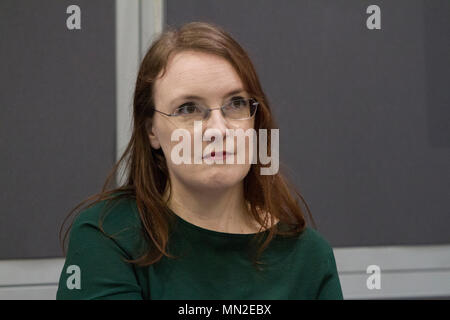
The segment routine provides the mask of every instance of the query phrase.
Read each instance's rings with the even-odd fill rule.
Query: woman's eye
[[[186,103],[179,107],[175,110],[175,114],[179,114],[181,115],[186,114],[190,114],[195,113],[200,111],[198,107],[195,104],[191,103]]]
[[[240,97],[233,97],[231,101],[231,106],[235,108],[241,108],[246,106],[246,100],[244,98]]]

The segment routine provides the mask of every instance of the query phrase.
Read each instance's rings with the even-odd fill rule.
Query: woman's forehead
[[[199,52],[190,52],[181,52],[177,54],[169,59],[166,71],[163,77],[158,79],[155,84],[155,91],[165,97],[165,100],[172,100],[185,95],[206,96],[218,95],[221,96],[226,94],[233,90],[243,87],[242,81],[230,63],[223,58],[215,55]]]

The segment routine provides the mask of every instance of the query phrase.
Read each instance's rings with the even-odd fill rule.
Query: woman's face
[[[156,149],[161,147],[166,159],[172,184],[181,183],[185,186],[199,190],[207,190],[228,188],[236,185],[242,181],[250,169],[249,152],[249,140],[246,136],[245,159],[245,164],[237,164],[236,156],[237,152],[237,137],[227,136],[226,129],[241,129],[246,130],[254,127],[254,117],[246,120],[231,120],[224,118],[219,108],[210,112],[209,118],[202,121],[200,140],[201,149],[200,160],[207,145],[211,144],[211,141],[203,141],[204,134],[209,129],[216,129],[221,135],[223,143],[223,150],[235,152],[235,161],[231,164],[227,164],[225,159],[223,164],[206,164],[204,158],[201,164],[194,163],[195,158],[194,149],[194,128],[181,122],[173,117],[169,117],[156,112],[152,120],[151,132],[149,135],[151,146]],[[178,107],[188,102],[198,103],[210,108],[216,108],[223,105],[234,97],[250,98],[244,87],[240,78],[229,62],[218,56],[211,54],[194,51],[183,51],[170,56],[165,75],[161,78],[161,72],[154,86],[154,95],[155,109],[170,114]],[[171,141],[171,136],[175,129],[186,129],[190,135],[190,154],[191,164],[182,163],[177,165],[172,158],[172,150],[181,140]],[[227,139],[233,139],[234,148],[227,148]],[[187,95],[199,97],[188,99],[182,97]],[[235,91],[241,92],[228,95]]]

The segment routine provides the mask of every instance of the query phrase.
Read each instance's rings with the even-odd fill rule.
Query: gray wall
[[[359,0],[283,1],[230,0],[225,2],[202,0],[167,0],[166,24],[178,26],[193,20],[203,20],[219,24],[232,34],[249,53],[255,64],[264,88],[268,95],[280,127],[281,159],[288,174],[298,187],[308,203],[319,229],[334,246],[360,246],[450,243],[450,148],[450,89],[450,2],[445,0],[437,1],[363,1]],[[381,30],[367,30],[366,25],[366,7],[376,3],[381,9]]]
[[[255,64],[280,126],[281,158],[289,175],[307,200],[321,232],[335,246],[359,246],[450,243],[449,186],[450,140],[449,124],[450,82],[450,2],[445,0],[423,1],[380,1],[382,30],[366,29],[366,7],[374,2],[357,0],[313,1],[218,1],[166,0],[166,23],[176,25],[195,20],[206,20],[223,26],[247,49]],[[0,4],[0,164],[2,168],[0,175],[0,259],[58,257],[62,255],[58,241],[58,231],[64,217],[78,202],[99,191],[115,158],[115,125],[116,117],[114,1],[76,1],[82,10],[82,30],[70,31],[66,28],[66,9],[72,2],[61,0],[22,1],[2,0]]]
[[[100,189],[108,171],[115,159],[115,22],[114,1],[75,1],[81,8],[81,30],[68,30],[66,26],[66,9],[73,1],[53,0],[27,1],[1,0],[0,5],[0,151],[0,259],[46,257],[58,257],[63,255],[58,240],[58,231],[63,219],[76,204]]]

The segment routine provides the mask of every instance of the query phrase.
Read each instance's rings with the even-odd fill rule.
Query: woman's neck
[[[243,185],[243,181],[233,187],[213,190],[196,190],[177,183],[172,187],[170,198],[167,202],[170,209],[183,219],[191,223],[204,228],[220,232],[231,233],[257,233],[259,229],[248,212],[248,205],[244,198]],[[167,187],[165,195],[167,200],[169,191]]]

